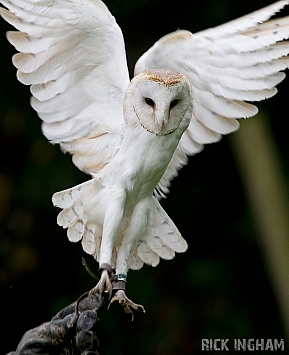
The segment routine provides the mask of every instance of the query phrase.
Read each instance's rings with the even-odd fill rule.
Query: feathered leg
[[[100,267],[101,277],[99,281],[95,287],[91,291],[91,293],[98,293],[101,295],[103,291],[107,291],[111,298],[113,273],[112,272],[111,265],[112,255],[114,244],[118,231],[122,218],[124,209],[125,201],[126,196],[124,192],[114,189],[110,189],[113,191],[108,191],[113,198],[113,201],[108,202],[108,208],[106,209],[105,216],[103,224],[103,230],[101,243],[100,250],[99,263]]]
[[[125,233],[122,243],[118,252],[116,267],[116,275],[115,280],[112,284],[113,293],[115,293],[110,302],[110,304],[114,302],[119,302],[124,309],[126,313],[132,314],[132,321],[134,317],[132,309],[145,311],[143,306],[135,303],[129,299],[126,295],[125,291],[125,287],[127,282],[127,272],[129,268],[129,264],[132,250],[134,246],[140,235],[144,233],[148,219],[149,209],[151,205],[150,199],[146,199],[139,202],[135,207],[133,212],[131,216],[130,223]]]

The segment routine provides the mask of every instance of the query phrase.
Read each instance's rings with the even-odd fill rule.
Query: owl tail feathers
[[[152,266],[158,265],[160,258],[168,260],[172,259],[175,255],[175,252],[185,252],[188,246],[186,241],[182,236],[173,222],[158,202],[156,198],[154,198],[154,207],[152,208],[145,235],[139,241],[137,249],[137,255],[143,262]]]
[[[97,182],[93,179],[69,189],[58,192],[53,195],[52,200],[54,206],[64,209],[58,214],[57,221],[58,225],[68,229],[67,234],[69,241],[74,242],[82,241],[82,245],[85,252],[91,255],[92,254],[96,255],[99,251],[97,247],[98,242],[98,238],[95,237],[96,226],[92,223],[87,222],[87,217],[84,208],[83,200],[86,195],[90,193],[91,189],[97,187]]]

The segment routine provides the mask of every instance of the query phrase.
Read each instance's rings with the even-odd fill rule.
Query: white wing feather
[[[59,143],[63,150],[73,154],[73,160],[76,166],[87,173],[94,173],[105,164],[117,151],[121,143],[124,126],[123,113],[123,102],[125,91],[129,83],[129,79],[122,33],[106,6],[99,0],[69,0],[54,1],[50,0],[0,0],[7,9],[1,8],[0,12],[2,17],[20,31],[7,33],[7,38],[15,47],[20,52],[13,56],[13,63],[18,68],[17,77],[23,83],[31,86],[32,97],[31,104],[43,121],[42,129],[45,136],[53,143]]]
[[[162,38],[139,59],[135,68],[135,74],[149,68],[166,68],[180,72],[186,75],[190,81],[192,86],[194,105],[192,121],[187,130],[181,139],[173,157],[158,186],[155,191],[155,195],[159,198],[164,197],[164,193],[167,193],[170,180],[177,175],[177,170],[187,163],[187,155],[192,155],[202,150],[204,144],[216,142],[220,139],[221,135],[231,133],[239,128],[238,118],[243,118],[254,116],[258,111],[257,107],[245,101],[259,101],[271,97],[277,93],[275,86],[285,78],[285,74],[281,71],[289,67],[289,43],[283,40],[289,38],[289,17],[267,21],[272,16],[286,5],[289,1],[279,1],[262,9],[225,24],[193,34],[187,31],[177,31]]]

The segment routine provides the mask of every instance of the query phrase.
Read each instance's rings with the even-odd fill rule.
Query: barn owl
[[[127,313],[144,307],[133,302],[125,294],[128,269],[140,269],[144,263],[154,266],[162,259],[172,259],[176,252],[184,252],[187,248],[186,242],[158,201],[168,193],[170,182],[187,162],[187,157],[200,152],[205,144],[219,141],[222,135],[230,133],[240,128],[237,119],[254,116],[257,112],[256,106],[250,103],[272,97],[277,92],[276,85],[286,77],[282,71],[289,67],[289,43],[283,40],[289,38],[289,17],[268,20],[288,4],[289,0],[278,1],[260,10],[223,25],[193,34],[185,30],[179,30],[165,36],[155,43],[135,64],[135,77],[130,81],[127,66],[122,32],[105,4],[100,0],[0,0],[5,8],[1,8],[1,16],[18,30],[7,32],[8,41],[19,51],[13,57],[19,81],[31,87],[31,104],[42,120],[43,135],[53,144],[59,144],[62,150],[71,153],[74,165],[92,177],[80,185],[53,194],[53,204],[61,209],[56,222],[67,230],[68,239],[73,242],[81,241],[83,249],[99,262],[101,278],[90,293],[109,291],[111,302],[119,302]]]

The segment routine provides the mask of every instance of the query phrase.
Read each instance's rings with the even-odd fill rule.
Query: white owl
[[[238,130],[239,124],[236,119],[255,115],[258,109],[246,101],[261,101],[277,93],[275,86],[286,77],[282,71],[289,66],[289,43],[283,40],[289,38],[289,17],[267,21],[274,14],[285,6],[289,1],[279,1],[263,9],[226,24],[194,34],[183,30],[177,31],[162,38],[139,59],[135,67],[135,76],[130,83],[122,33],[114,18],[101,0],[0,0],[7,9],[1,8],[1,16],[20,31],[7,32],[7,38],[20,53],[13,56],[13,63],[18,68],[17,77],[23,83],[31,86],[31,104],[43,121],[43,133],[52,144],[60,144],[62,150],[71,154],[74,164],[93,178],[79,185],[53,195],[53,204],[61,208],[57,223],[68,230],[67,235],[71,242],[81,241],[84,250],[98,261],[102,272],[100,280],[91,292],[113,291],[111,302],[119,301],[127,312],[143,307],[129,300],[124,293],[128,269],[140,269],[144,263],[154,266],[162,259],[172,259],[176,252],[185,252],[187,244],[158,201],[167,193],[170,182],[187,160],[187,156],[200,152],[205,144],[219,141],[222,135]]]

